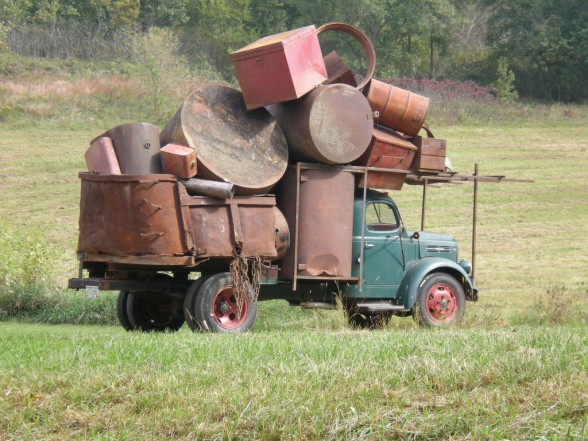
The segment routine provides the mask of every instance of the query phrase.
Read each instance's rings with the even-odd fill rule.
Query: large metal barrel
[[[295,169],[289,169],[279,186],[278,193],[278,204],[289,224],[292,244],[298,244],[298,249],[291,245],[281,263],[279,277],[283,279],[292,279],[295,274],[306,277],[351,277],[354,177],[352,173],[326,169],[301,171],[299,187],[297,184],[297,174]]]
[[[285,134],[292,159],[300,161],[316,161],[327,164],[342,164],[351,162],[361,156],[367,148],[372,137],[373,121],[373,113],[366,98],[357,89],[345,84],[333,84],[318,87],[302,98],[294,101],[268,106],[268,109],[277,120]]]
[[[241,92],[224,85],[208,83],[196,89],[184,102],[176,114],[161,133],[161,141],[162,145],[172,142],[194,148],[198,159],[198,178],[229,182],[235,185],[236,195],[246,195],[263,193],[270,189],[284,174],[288,161],[288,151],[285,136],[270,114],[263,108],[247,111]]]
[[[372,79],[368,87],[367,98],[372,109],[379,112],[378,124],[401,132],[407,135],[416,136],[422,127],[427,113],[430,101],[429,98],[419,95],[374,79]]]
[[[120,168],[122,174],[136,175],[145,174],[158,174],[162,172],[160,153],[159,128],[149,123],[128,123],[111,128],[103,134],[91,141],[91,145],[101,137],[110,137],[112,140]]]

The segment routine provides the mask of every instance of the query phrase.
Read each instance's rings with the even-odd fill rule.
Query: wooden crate
[[[411,169],[415,171],[426,173],[439,173],[443,172],[445,168],[446,148],[446,140],[435,138],[425,138],[418,136],[411,140],[416,147],[417,145],[417,151],[414,158]]]

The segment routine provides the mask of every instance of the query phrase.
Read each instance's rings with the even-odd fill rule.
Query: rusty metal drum
[[[101,137],[110,137],[112,140],[120,168],[122,174],[134,175],[149,174],[158,174],[162,172],[160,153],[159,128],[151,124],[141,122],[139,123],[130,123],[117,126],[110,129],[102,135],[91,141],[92,144]]]
[[[198,161],[198,178],[229,182],[235,185],[237,195],[247,195],[265,193],[284,175],[288,161],[288,151],[285,136],[270,114],[263,108],[247,111],[241,92],[223,85],[208,82],[196,89],[184,102],[176,114],[161,133],[161,144],[174,143],[189,146],[195,149]]]
[[[292,159],[300,161],[313,162],[319,162],[327,164],[343,164],[351,162],[361,156],[367,148],[372,137],[373,121],[373,113],[367,100],[357,89],[345,84],[333,84],[318,87],[301,99],[267,107],[277,120],[285,134]]]
[[[291,245],[280,266],[279,278],[284,279],[292,279],[295,273],[300,277],[351,277],[351,272],[354,187],[354,177],[352,173],[332,170],[301,170],[298,198],[296,194],[297,184],[297,169],[289,169],[279,187],[278,204],[290,226]],[[296,204],[297,198],[299,202],[298,214],[296,212]],[[298,216],[298,229],[295,228]],[[293,246],[297,242],[298,250]]]
[[[430,102],[429,98],[405,90],[374,79],[372,79],[368,87],[367,94],[367,98],[372,109],[379,112],[378,124],[401,132],[410,136],[417,136],[425,120]]]

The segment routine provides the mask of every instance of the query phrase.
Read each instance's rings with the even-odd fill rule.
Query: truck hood
[[[426,232],[419,232],[419,236],[418,243],[420,258],[429,257],[441,257],[449,259],[453,261],[457,261],[458,251],[458,244],[452,236],[448,235]]]

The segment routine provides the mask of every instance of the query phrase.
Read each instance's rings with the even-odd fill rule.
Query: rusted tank
[[[246,256],[258,255],[273,260],[285,253],[289,244],[289,231],[283,216],[277,208],[275,197],[271,195],[239,197],[224,199],[188,195],[184,186],[173,175],[99,175],[81,172],[80,177],[82,182],[80,210],[78,251],[91,255],[123,256],[193,256],[199,259],[207,259],[212,257],[231,258],[238,252]],[[157,258],[145,259],[146,264],[157,262]],[[281,234],[275,233],[278,228]]]
[[[347,84],[333,84],[318,87],[301,99],[294,101],[268,106],[268,109],[277,120],[285,134],[292,159],[300,161],[316,161],[327,164],[342,164],[351,162],[361,156],[368,146],[372,135],[373,121],[373,113],[365,97],[357,90]]]
[[[327,70],[328,78],[323,84],[331,84],[338,83],[347,84],[355,88],[358,84],[352,71],[336,52],[337,51],[333,51],[324,57],[325,66]]]
[[[93,141],[91,145],[85,153],[85,158],[88,169],[91,172],[101,174],[115,174],[120,175],[121,173],[120,167],[116,155],[112,139],[108,137],[100,137]]]
[[[428,98],[391,85],[385,83],[375,79],[372,79],[367,89],[367,98],[372,109],[379,112],[378,124],[401,132],[410,136],[416,136],[422,127],[426,117],[430,101]]]
[[[162,173],[160,154],[159,129],[150,123],[130,123],[117,126],[108,130],[102,135],[91,142],[92,144],[101,137],[111,137],[122,174],[129,174],[133,175],[146,174],[155,174]]]
[[[351,258],[354,188],[354,178],[352,173],[332,170],[301,170],[298,199],[296,194],[297,184],[297,172],[294,167],[287,171],[284,180],[280,183],[278,196],[279,206],[290,225],[291,245],[280,266],[280,279],[292,279],[295,273],[300,277],[351,277]],[[296,219],[298,219],[298,228],[296,233]]]
[[[198,178],[230,182],[236,186],[236,195],[247,195],[264,193],[272,187],[282,176],[286,169],[288,160],[288,149],[284,135],[270,114],[264,108],[247,111],[241,92],[224,85],[208,83],[196,89],[184,102],[176,114],[161,133],[161,144],[174,143],[189,146],[195,149],[198,161]]]
[[[232,53],[231,57],[244,97],[248,109],[254,109],[270,104],[278,103],[299,98],[324,81],[327,75],[318,40],[315,25],[265,37]]]

